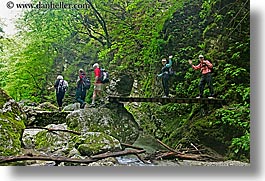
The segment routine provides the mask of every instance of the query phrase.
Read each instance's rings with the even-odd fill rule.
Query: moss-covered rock
[[[62,124],[66,122],[66,116],[70,113],[67,111],[61,111],[63,112],[57,111],[37,111],[33,109],[32,110],[28,109],[27,109],[26,113],[28,119],[26,125],[33,126],[39,126],[44,127],[50,124]]]
[[[19,153],[21,149],[21,140],[23,131],[25,127],[24,122],[26,118],[25,114],[22,112],[19,106],[11,97],[6,94],[4,90],[0,89],[0,155],[3,156],[7,156],[14,155]]]
[[[48,132],[47,130],[39,130],[39,132],[31,137],[25,138],[25,140],[30,140],[28,147],[40,151],[54,155],[67,156],[69,157],[79,155],[83,156],[87,156],[108,151],[113,151],[120,150],[121,148],[120,142],[115,138],[104,133],[96,132],[89,132],[79,135],[67,132],[59,131],[52,132],[52,131]],[[59,125],[48,125],[47,128],[61,130],[65,130],[68,128],[64,123]],[[77,154],[75,150],[79,150]],[[75,152],[75,154],[72,153]]]
[[[66,150],[67,146],[68,147],[73,147],[73,144],[70,146],[71,142],[70,141],[74,135],[71,135],[73,134],[67,132],[59,131],[51,132],[53,131],[41,130],[43,131],[39,131],[36,135],[33,136],[32,142],[34,142],[35,148],[35,149],[44,151],[47,153],[52,153],[56,151],[57,150]],[[67,130],[67,128],[66,124],[62,124],[54,125],[56,124],[52,124],[45,127],[51,129],[63,130]]]
[[[139,127],[133,116],[124,108],[123,104],[117,104],[109,104],[104,107],[100,108],[93,108],[85,109],[74,111],[68,115],[66,119],[69,129],[84,133],[87,132],[103,132],[116,138],[121,142],[126,143],[133,144],[136,139],[138,138],[139,134]]]
[[[48,111],[57,111],[58,109],[58,107],[57,107],[51,103],[49,102],[45,102],[40,104],[37,106],[37,109]]]
[[[82,156],[89,156],[91,155],[109,151],[114,151],[121,150],[121,147],[119,141],[111,136],[108,135],[104,133],[96,132],[89,132],[82,135],[80,136],[76,139],[75,146]]]

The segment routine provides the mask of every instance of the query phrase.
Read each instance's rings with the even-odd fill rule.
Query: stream
[[[166,150],[163,146],[158,143],[155,138],[152,137],[152,136],[141,133],[139,137],[134,144],[134,146],[141,147],[147,152],[142,155],[143,154],[139,154],[140,160],[136,155],[128,155],[115,157],[115,158],[111,157],[88,164],[82,164],[80,165],[87,166],[146,166],[150,167],[155,166],[250,166],[250,163],[246,163],[237,161],[231,161],[231,160],[219,162],[215,162],[187,160],[168,159],[154,160],[151,161],[147,160],[143,161],[140,159],[147,155],[151,154],[157,151]],[[27,166],[57,166],[54,161],[27,161]],[[40,130],[36,130],[32,129],[31,130],[27,130],[25,133],[34,135],[35,134]],[[58,165],[61,166],[66,166],[70,164],[68,164],[63,162]],[[35,149],[33,152],[37,154],[41,154],[41,152],[35,152]],[[30,150],[24,149],[27,151],[33,151],[29,149]],[[74,165],[76,164],[72,164],[70,165]]]

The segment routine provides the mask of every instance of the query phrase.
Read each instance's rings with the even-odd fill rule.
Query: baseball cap
[[[203,55],[199,55],[199,58],[203,58],[204,56]]]

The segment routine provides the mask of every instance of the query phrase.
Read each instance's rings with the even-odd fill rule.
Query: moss
[[[45,102],[41,104],[36,107],[42,110],[49,111],[55,111],[59,109],[54,105],[49,102]]]
[[[75,146],[80,153],[81,155],[88,156],[99,153],[111,150],[113,150],[117,149],[117,146],[119,146],[119,141],[112,137],[104,133],[96,132],[90,132],[92,133],[87,133],[84,135],[79,136],[79,137],[80,138],[76,139]]]
[[[69,129],[81,132],[89,131],[90,132],[104,132],[125,143],[132,144],[136,140],[139,135],[139,127],[133,116],[120,104],[109,104],[101,108],[75,111],[68,115],[66,121]]]
[[[36,149],[40,149],[49,147],[50,145],[51,147],[52,142],[49,142],[46,136],[46,133],[47,135],[48,131],[40,131],[40,132],[36,134],[36,139],[35,143]]]
[[[11,97],[7,95],[4,91],[4,89],[3,91],[0,87],[0,108],[3,108],[3,106],[7,101],[11,99]]]
[[[82,144],[80,145],[79,145],[77,149],[78,149],[79,153],[84,156],[88,156],[92,155],[95,151],[95,149],[91,148],[92,147],[88,144]]]
[[[43,150],[47,152],[51,152],[55,151],[59,149],[64,149],[66,154],[67,153],[72,149],[74,144],[72,142],[71,135],[72,135],[71,133],[59,132],[50,132],[46,130],[38,132],[35,136],[35,148],[38,150]],[[69,150],[65,150],[66,148]]]
[[[1,110],[0,119],[0,139],[1,137],[0,152],[2,156],[4,156],[15,155],[19,153],[21,149],[21,138],[23,131],[25,127],[23,120],[22,114],[17,104],[1,89],[0,90],[0,112]]]
[[[72,130],[79,131],[80,130],[79,121],[78,117],[74,117],[71,119],[66,119],[66,123],[69,129]]]

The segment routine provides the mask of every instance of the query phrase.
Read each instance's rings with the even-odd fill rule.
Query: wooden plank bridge
[[[213,98],[212,99],[206,98],[160,98],[150,98],[132,97],[123,97],[113,96],[109,96],[108,99],[109,102],[152,102],[169,103],[193,103],[210,104],[217,104],[221,105],[225,104],[225,101],[223,99],[219,99]]]

